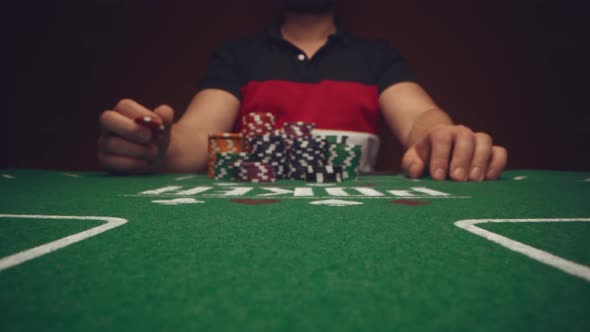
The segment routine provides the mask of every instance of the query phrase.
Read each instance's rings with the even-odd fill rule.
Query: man
[[[493,145],[490,136],[453,123],[451,119],[414,80],[409,67],[396,50],[382,43],[359,40],[341,31],[335,22],[333,11],[335,0],[283,0],[284,18],[264,33],[229,43],[215,53],[208,68],[200,91],[196,94],[180,120],[173,124],[173,110],[164,104],[151,111],[134,101],[126,99],[120,101],[112,110],[104,111],[100,118],[103,131],[99,139],[99,160],[104,169],[115,172],[133,174],[155,171],[192,172],[203,170],[207,163],[208,133],[229,132],[239,127],[237,121],[241,115],[254,111],[268,111],[276,115],[278,123],[296,120],[313,120],[320,129],[360,133],[366,143],[363,154],[371,150],[371,142],[377,130],[380,111],[388,125],[406,149],[402,162],[403,169],[412,178],[420,177],[428,170],[435,180],[476,181],[493,180],[499,177],[507,162],[507,151],[502,147]],[[151,132],[132,121],[139,116],[152,116],[170,128],[169,137],[156,144]],[[365,169],[370,169],[373,160],[368,160]]]

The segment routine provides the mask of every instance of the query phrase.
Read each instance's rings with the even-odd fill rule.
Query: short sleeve
[[[239,46],[234,42],[229,42],[224,45],[215,51],[211,57],[200,85],[200,90],[212,88],[213,89],[220,89],[228,92],[234,95],[241,101],[241,94],[240,90],[241,86],[240,71],[238,60],[239,59],[238,52]]]
[[[377,68],[376,67],[377,75],[377,83],[379,94],[380,94],[389,87],[399,82],[406,81],[416,82],[415,76],[409,65],[399,52],[398,50],[392,47],[386,42],[377,42],[375,49],[375,56]]]

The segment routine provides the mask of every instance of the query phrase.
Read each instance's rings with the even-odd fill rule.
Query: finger
[[[140,104],[130,99],[123,99],[118,102],[114,109],[116,111],[120,113],[130,119],[134,119],[140,117],[151,117],[156,118],[156,120],[160,122],[163,120],[156,116],[155,117],[153,112],[147,108]]]
[[[471,165],[471,169],[469,173],[469,181],[483,181],[485,177],[492,152],[492,138],[488,134],[482,133],[475,133],[476,146],[473,158]]]
[[[416,146],[414,146],[407,150],[402,159],[402,167],[407,175],[412,178],[417,178],[421,176],[424,172],[425,166],[426,164],[421,157]]]
[[[163,160],[167,152],[170,142],[171,134],[171,130],[172,124],[174,120],[174,111],[170,106],[166,105],[161,105],[153,111],[162,119],[164,127],[164,132],[160,132],[159,138],[157,143],[158,147],[158,153],[157,160]]]
[[[170,106],[166,105],[161,105],[154,110],[154,113],[161,119],[163,124],[168,128],[172,125],[174,118],[174,112],[172,108]]]
[[[99,119],[99,122],[104,130],[115,134],[135,143],[142,144],[147,144],[152,138],[152,134],[150,130],[137,124],[129,118],[115,111],[108,110],[102,113]]]
[[[474,135],[468,128],[459,127],[455,134],[455,139],[453,148],[452,159],[450,165],[450,171],[449,173],[452,179],[456,181],[466,181],[468,178],[468,172],[471,167],[471,162],[473,158],[476,142]]]
[[[128,157],[120,156],[109,154],[103,152],[99,152],[98,157],[100,163],[102,167],[106,170],[110,172],[125,173],[145,173],[149,171],[149,165],[146,161],[138,159]]]
[[[424,139],[415,145],[415,147],[416,151],[420,159],[425,165],[428,164],[430,156],[431,151],[431,147],[430,142],[428,139]]]
[[[446,178],[449,164],[449,159],[451,152],[454,139],[452,131],[445,129],[438,129],[429,134],[430,143],[432,152],[430,158],[430,172],[433,179],[438,180],[443,180]]]
[[[492,149],[491,159],[489,164],[488,169],[486,176],[486,179],[490,180],[494,180],[498,178],[501,174],[507,164],[508,158],[508,154],[506,149],[502,147],[498,146],[493,146]]]
[[[130,142],[120,137],[109,135],[102,135],[99,139],[99,150],[107,154],[112,154],[125,157],[128,157],[150,161],[155,159],[158,153],[157,148],[153,144],[143,145]]]

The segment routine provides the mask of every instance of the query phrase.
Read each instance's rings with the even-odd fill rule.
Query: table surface
[[[589,331],[590,323],[590,173],[529,170],[507,170],[500,181],[477,183],[437,182],[430,179],[411,180],[399,175],[360,177],[357,182],[317,185],[293,180],[264,184],[214,182],[201,175],[171,174],[132,177],[112,176],[101,173],[0,169],[0,331],[200,330],[435,331]]]

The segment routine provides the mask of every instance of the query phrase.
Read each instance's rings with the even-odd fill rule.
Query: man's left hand
[[[402,167],[410,177],[415,178],[422,176],[428,165],[431,177],[436,180],[444,180],[448,178],[458,181],[472,181],[495,180],[500,176],[507,163],[507,150],[500,146],[493,145],[490,135],[480,132],[475,133],[470,129],[461,125],[440,125],[432,128],[420,141],[409,148],[404,155],[402,161]]]

